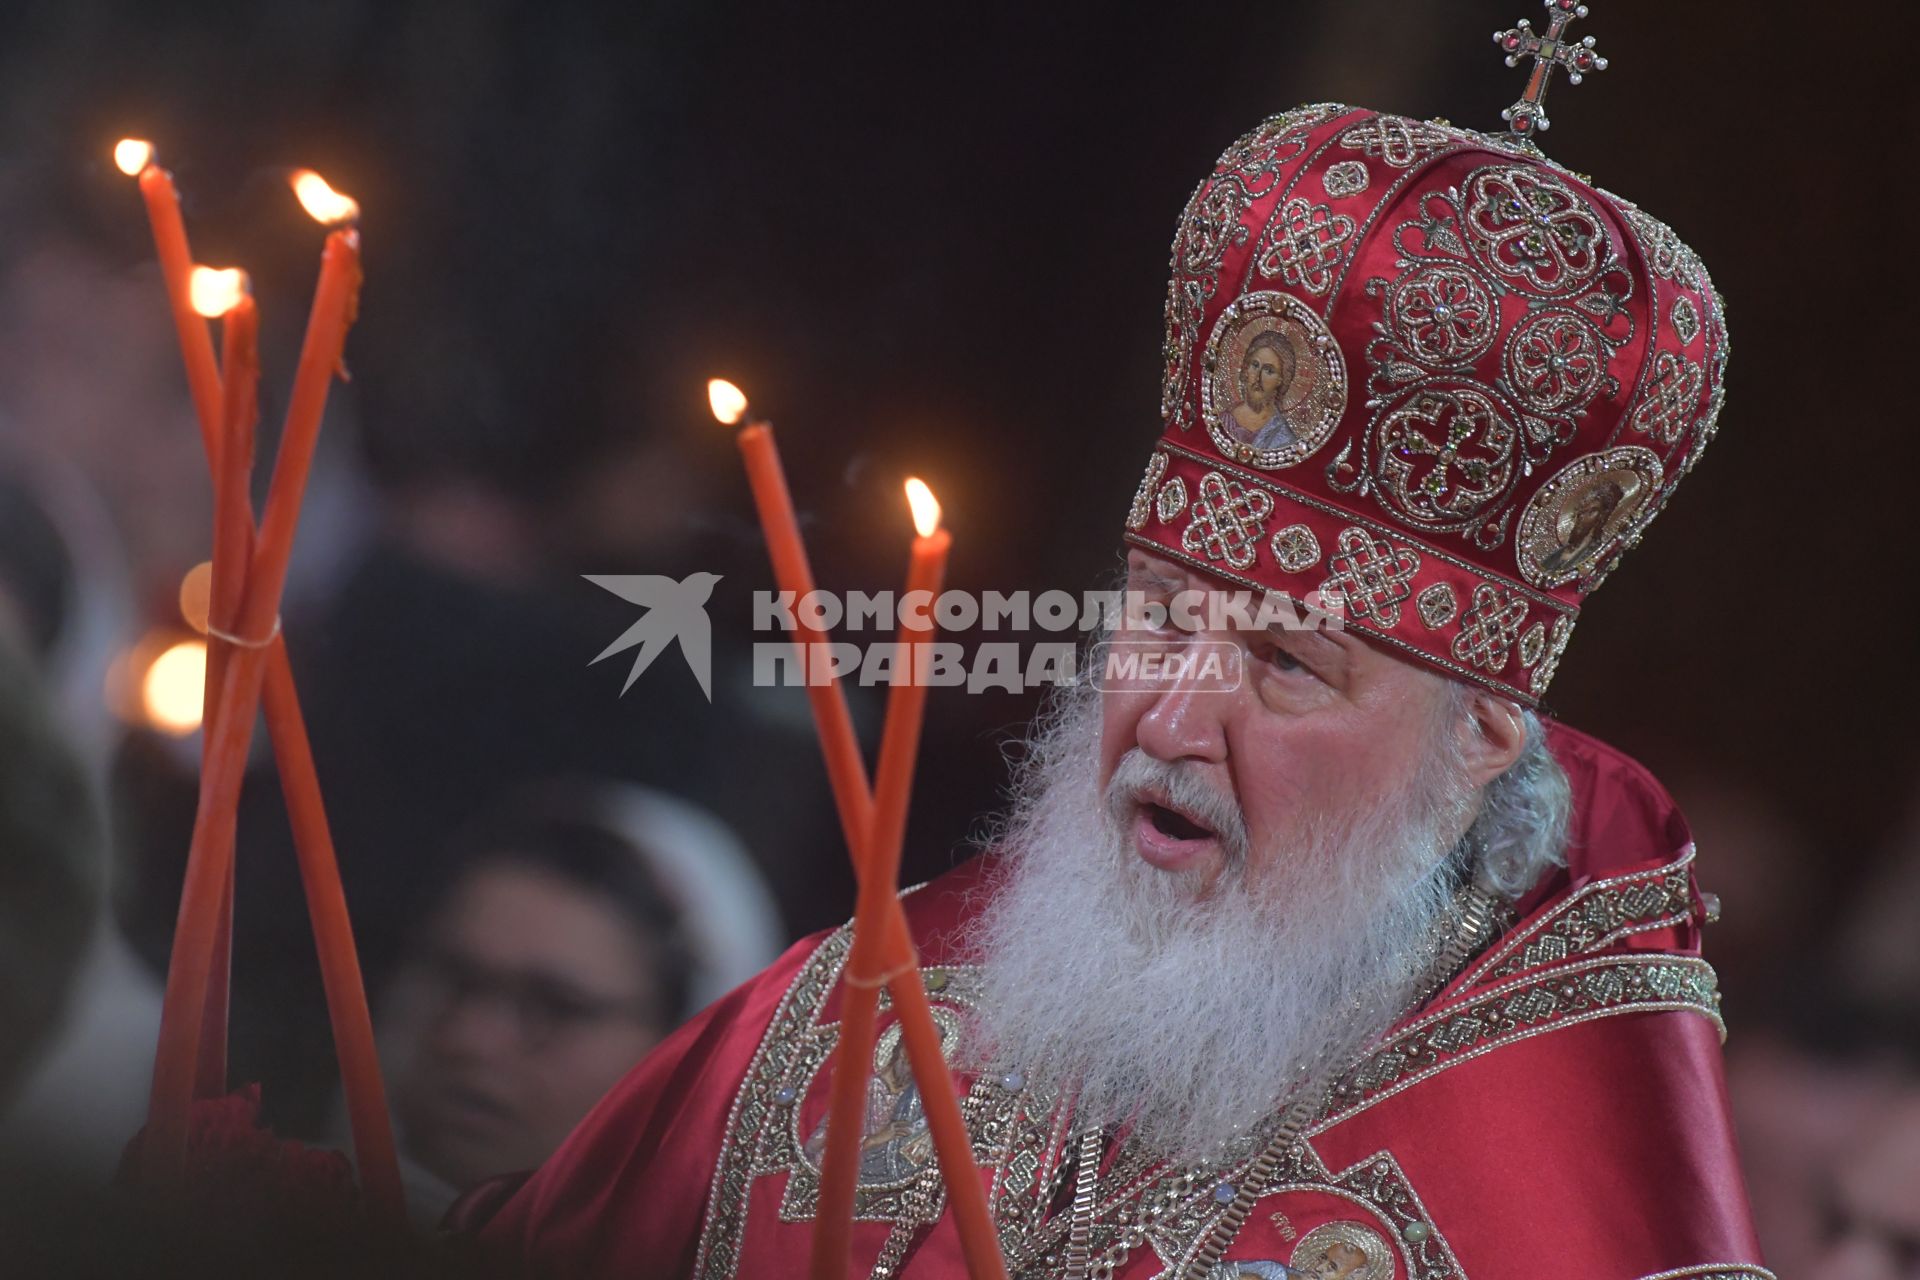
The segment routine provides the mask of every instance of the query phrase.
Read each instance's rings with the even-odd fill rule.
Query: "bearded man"
[[[1714,431],[1726,349],[1720,304],[1698,260],[1662,224],[1545,159],[1525,140],[1324,104],[1275,116],[1229,147],[1189,204],[1174,239],[1162,434],[1126,520],[1129,584],[1148,604],[1117,639],[1183,653],[1231,645],[1237,678],[1067,690],[1034,733],[1013,810],[990,851],[904,898],[1009,1272],[1016,1276],[1348,1276],[1376,1280],[1763,1277],[1726,1114],[1715,981],[1698,948],[1709,915],[1684,819],[1647,771],[1603,744],[1536,714],[1583,599],[1641,533]],[[482,1239],[540,1275],[741,1277],[797,1274],[807,1254],[819,1189],[817,1154],[850,937],[845,929],[810,938],[677,1034],[609,1096],[551,1161],[494,1213]],[[957,1232],[882,1002],[879,1077],[898,1083],[870,1112],[852,1239],[858,1274],[940,1278],[965,1274]],[[1294,454],[1252,457],[1222,427],[1248,325],[1306,331],[1320,384]],[[1647,486],[1638,514],[1573,564],[1542,564],[1590,477],[1624,468]],[[1178,604],[1240,590],[1287,592],[1342,611],[1344,627],[1248,629]]]

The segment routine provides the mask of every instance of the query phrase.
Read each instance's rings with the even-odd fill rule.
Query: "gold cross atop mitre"
[[[1578,0],[1543,0],[1552,16],[1546,33],[1536,33],[1524,18],[1516,27],[1495,33],[1494,40],[1506,53],[1506,66],[1515,67],[1523,56],[1535,59],[1525,90],[1519,100],[1501,112],[1515,135],[1526,140],[1551,127],[1542,103],[1554,67],[1566,67],[1570,83],[1580,83],[1586,73],[1606,69],[1609,60],[1594,53],[1594,38],[1590,36],[1576,42],[1565,38],[1564,31],[1572,21],[1588,16],[1588,6]]]

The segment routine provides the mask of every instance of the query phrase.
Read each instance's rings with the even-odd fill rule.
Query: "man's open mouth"
[[[1142,799],[1142,809],[1151,825],[1161,834],[1175,840],[1202,840],[1214,838],[1218,833],[1184,812],[1160,802]]]
[[[1148,793],[1134,796],[1133,838],[1140,856],[1149,863],[1164,871],[1182,871],[1199,865],[1223,844],[1217,831],[1193,813],[1159,795]]]

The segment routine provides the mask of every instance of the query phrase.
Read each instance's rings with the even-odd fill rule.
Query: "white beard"
[[[1452,916],[1455,875],[1443,857],[1441,830],[1459,830],[1469,795],[1438,724],[1424,775],[1406,781],[1371,814],[1308,814],[1301,848],[1257,854],[1264,882],[1257,895],[1246,884],[1245,863],[1232,858],[1214,893],[1199,899],[1190,880],[1156,870],[1141,859],[1098,788],[1099,695],[1091,690],[1071,690],[1037,733],[1000,846],[1009,856],[1006,878],[967,935],[971,953],[983,967],[983,1012],[971,1036],[972,1055],[1049,1090],[1076,1095],[1077,1123],[1127,1124],[1156,1152],[1188,1160],[1216,1159],[1273,1112],[1304,1071],[1318,1081],[1393,1023],[1432,963],[1439,927]],[[1132,752],[1115,777],[1155,773],[1191,774]]]

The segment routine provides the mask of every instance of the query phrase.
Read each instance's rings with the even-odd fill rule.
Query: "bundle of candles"
[[[960,1235],[971,1280],[1003,1280],[1006,1274],[951,1074],[946,1063],[896,889],[910,793],[927,686],[922,677],[935,629],[930,607],[902,613],[901,644],[910,657],[908,677],[891,685],[874,786],[870,787],[843,690],[836,680],[809,678],[806,685],[836,807],[859,886],[851,949],[841,979],[840,1027],[830,1082],[830,1099],[811,1262],[812,1280],[840,1280],[848,1274],[855,1191],[869,1082],[872,1078],[878,995],[883,986],[891,997]],[[743,424],[736,434],[780,589],[799,601],[815,587],[770,423],[751,416],[746,398],[733,384],[717,378],[708,384],[713,414],[725,425]],[[924,482],[910,478],[905,486],[916,528],[903,601],[938,596],[952,539],[940,525],[940,506]],[[791,612],[803,662],[826,638],[798,608]]]
[[[194,265],[175,184],[146,141],[125,138],[114,148],[115,165],[137,181],[145,201],[213,482],[214,526],[206,618],[207,654],[198,803],[166,981],[147,1127],[140,1140],[138,1177],[149,1186],[175,1185],[186,1167],[193,1103],[225,1095],[236,819],[248,749],[262,705],[288,811],[318,953],[366,1206],[373,1221],[393,1227],[405,1222],[401,1183],[362,979],[319,785],[279,622],[280,601],[322,416],[356,310],[361,277],[357,205],[310,170],[293,174],[291,187],[308,214],[329,230],[264,511],[256,528],[249,492],[258,408],[258,311],[244,273]],[[222,352],[217,362],[208,323],[222,321]]]

